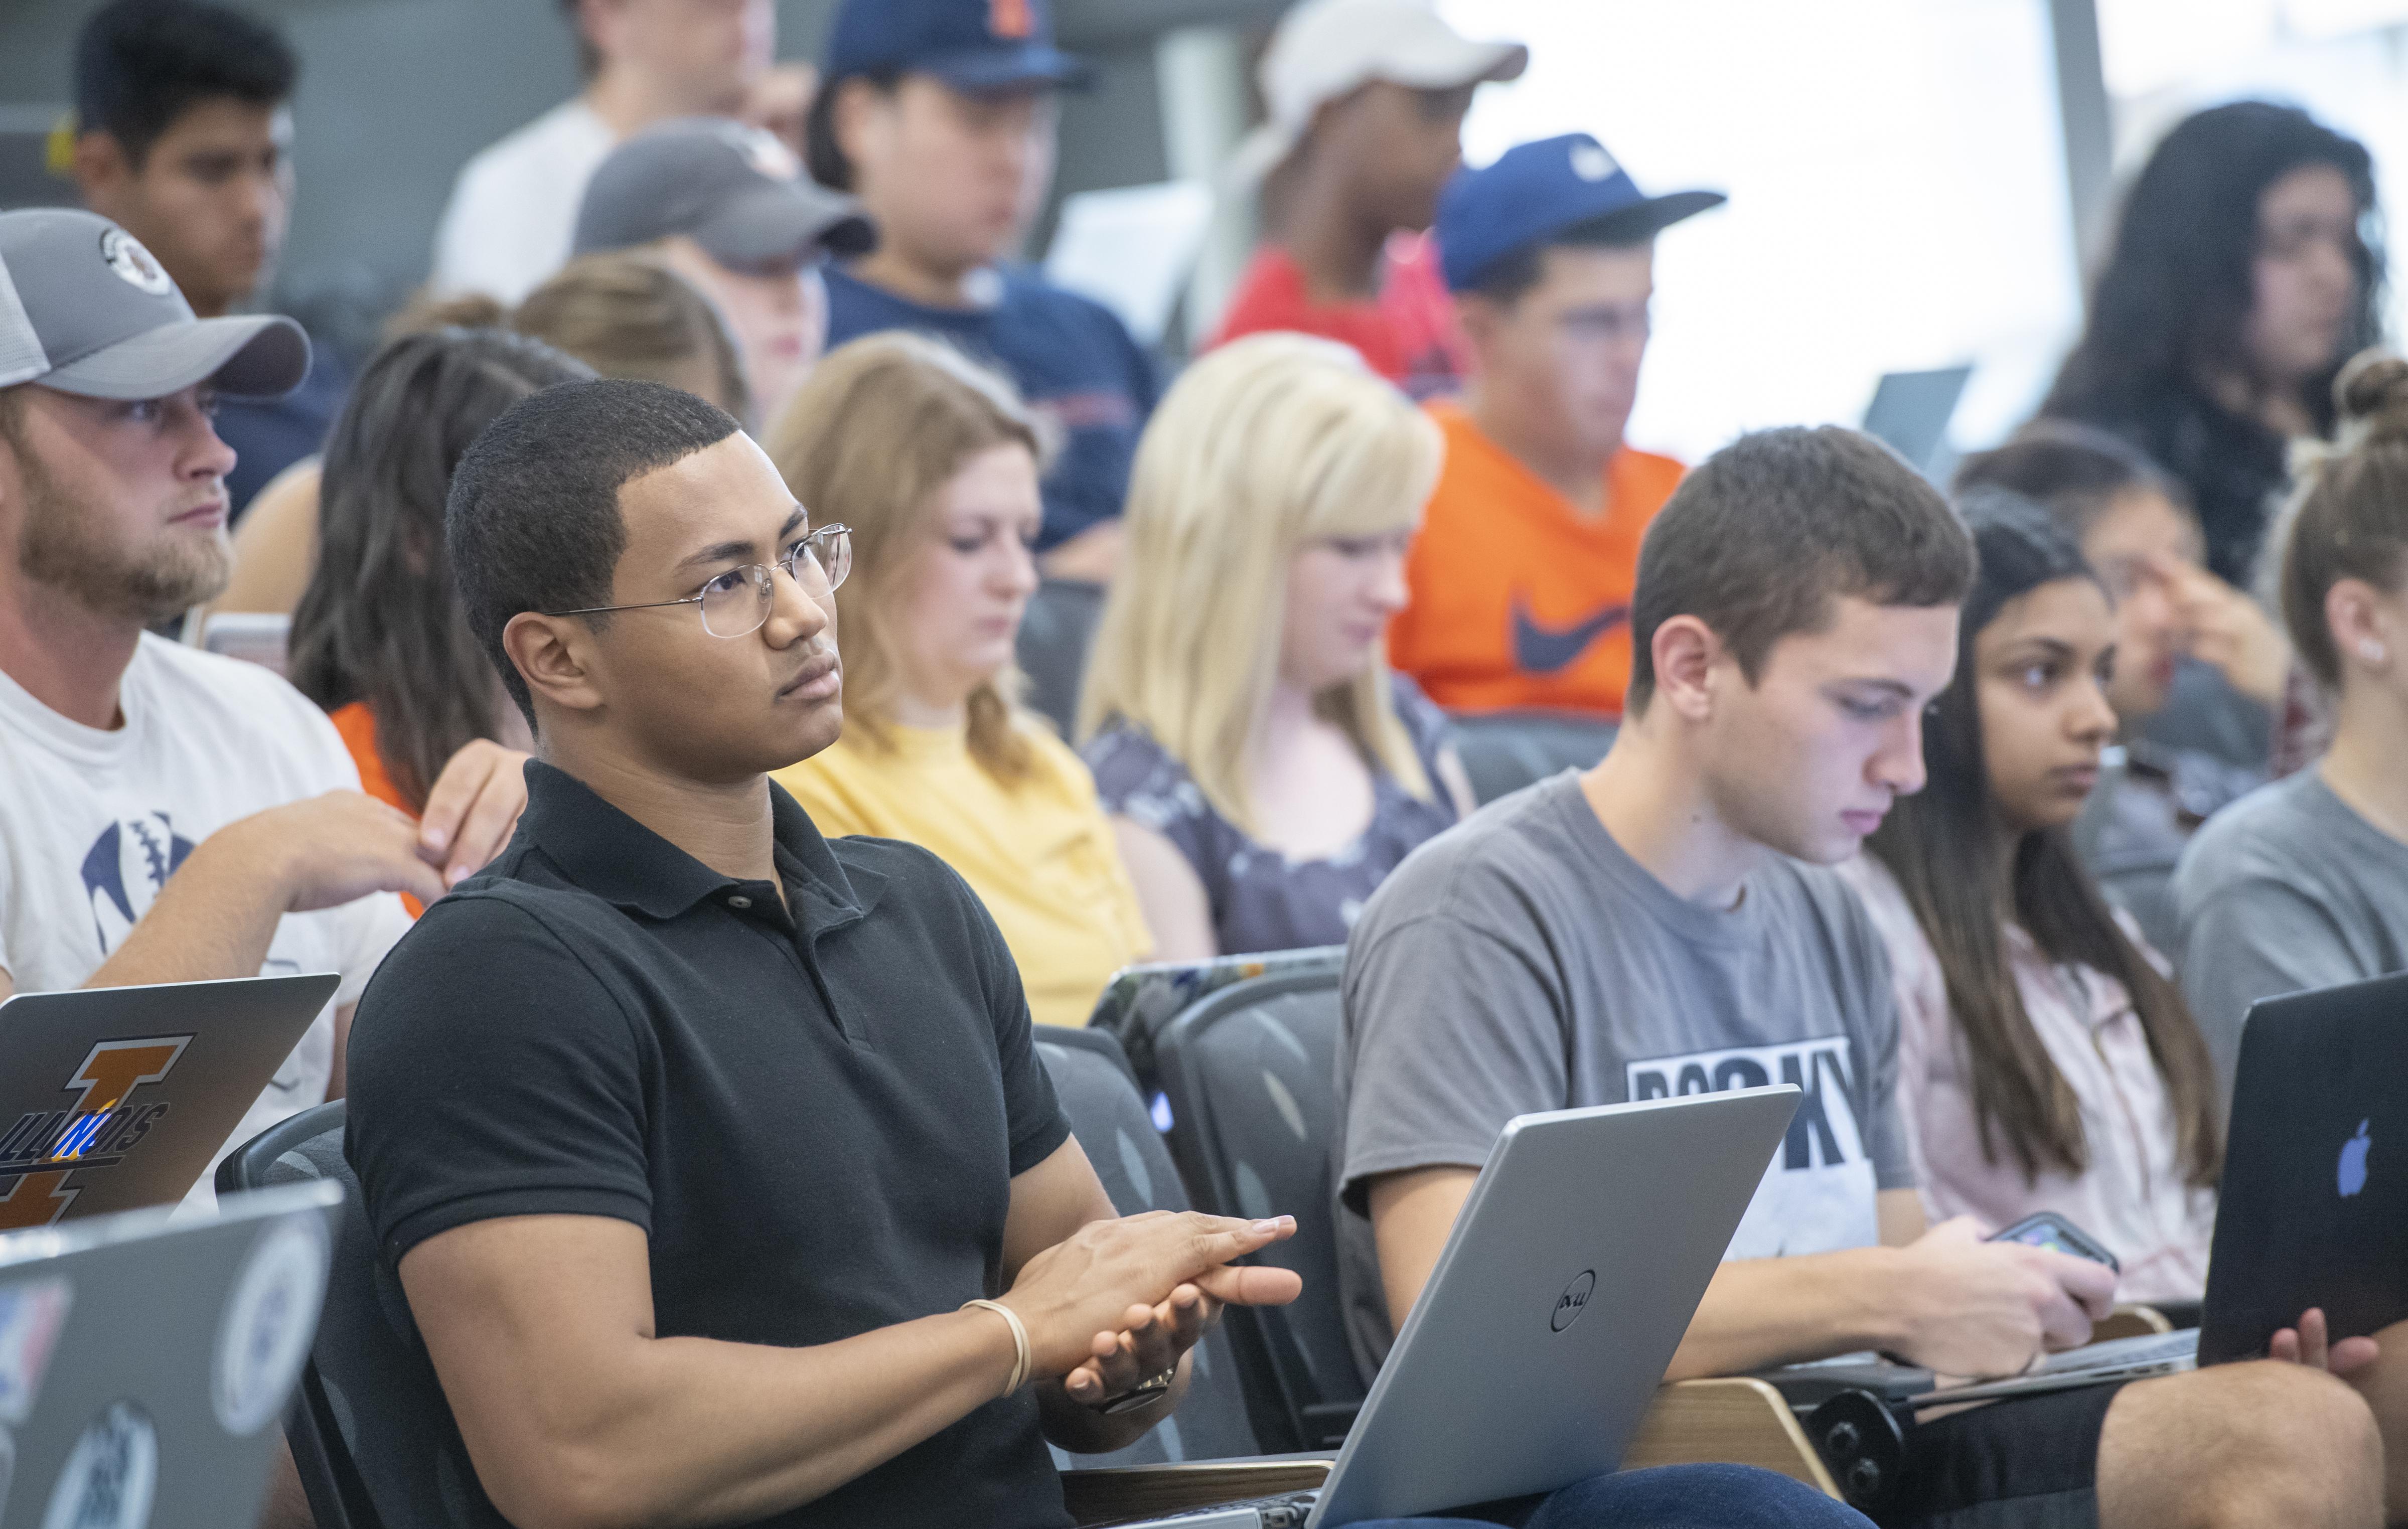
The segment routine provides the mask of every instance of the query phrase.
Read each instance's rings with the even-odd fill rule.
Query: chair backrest
[[[1296,1270],[1303,1279],[1304,1295],[1289,1307],[1231,1312],[1228,1324],[1254,1378],[1251,1393],[1273,1396],[1287,1436],[1265,1445],[1275,1450],[1319,1450],[1341,1439],[1365,1393],[1349,1345],[1339,1290],[1331,1156],[1337,1124],[1334,1079],[1340,1024],[1339,970],[1327,967],[1259,977],[1225,989],[1181,1014],[1159,1037],[1158,1050],[1172,1111],[1172,1151],[1205,1210],[1253,1219],[1286,1212],[1298,1220],[1295,1236],[1258,1254],[1258,1261]]]
[[[1084,580],[1043,579],[1026,606],[1016,640],[1016,663],[1028,681],[1025,700],[1031,709],[1052,721],[1065,737],[1072,736],[1083,672],[1106,593],[1105,586]]]
[[[1102,1032],[1042,1026],[1038,1029],[1038,1050],[1073,1131],[1121,1215],[1154,1210],[1183,1211],[1191,1207],[1170,1156],[1149,1117],[1148,1106],[1115,1039]],[[1074,1456],[1055,1449],[1056,1463],[1066,1468],[1170,1463],[1259,1453],[1237,1361],[1226,1327],[1208,1335],[1192,1360],[1189,1389],[1176,1414],[1132,1445],[1109,1454]]]
[[[381,1266],[356,1179],[343,1155],[345,1107],[339,1099],[303,1111],[254,1136],[220,1163],[214,1186],[221,1194],[309,1179],[337,1181],[346,1192],[337,1222],[321,1325],[288,1412],[286,1429],[296,1470],[319,1529],[381,1529],[382,1523],[351,1459],[351,1442],[358,1414],[347,1410],[352,1388],[329,1380],[329,1369],[343,1375],[346,1348],[359,1340],[364,1312],[372,1312],[381,1297],[377,1288]]]
[[[1267,952],[1227,954],[1199,961],[1141,964],[1124,968],[1113,976],[1089,1016],[1088,1028],[1111,1034],[1119,1042],[1148,1096],[1160,1087],[1160,1071],[1155,1056],[1155,1039],[1183,1012],[1226,987],[1265,975],[1343,970],[1344,945]]]
[[[1612,722],[1584,714],[1541,710],[1517,710],[1456,716],[1453,720],[1455,744],[1478,802],[1486,804],[1569,768],[1588,768],[1604,757],[1619,729]]]

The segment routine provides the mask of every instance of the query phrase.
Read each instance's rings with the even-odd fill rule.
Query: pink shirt
[[[2120,981],[2084,965],[2050,964],[2024,930],[2007,927],[2005,950],[2028,1016],[2079,1105],[2090,1165],[2078,1179],[2051,1167],[2030,1181],[2002,1142],[1996,1164],[1985,1157],[1968,1074],[1969,1059],[1949,1010],[1940,962],[1891,873],[1868,854],[1840,867],[1865,905],[1888,951],[1899,1013],[1898,1101],[1927,1214],[1935,1221],[1969,1213],[1997,1230],[2041,1210],[2054,1210],[2102,1242],[2121,1261],[2120,1298],[2137,1301],[2197,1301],[2203,1295],[2215,1206],[2214,1192],[2191,1186],[2178,1154],[2176,1120],[2139,1017]],[[2161,961],[2120,913],[2126,932],[2154,964]]]

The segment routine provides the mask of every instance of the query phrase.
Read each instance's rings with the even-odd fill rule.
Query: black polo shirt
[[[649,831],[558,768],[528,764],[529,803],[514,840],[492,865],[433,906],[387,957],[359,1003],[350,1048],[348,1149],[383,1257],[394,1262],[424,1238],[481,1219],[545,1212],[615,1217],[647,1230],[657,1334],[792,1347],[820,1345],[996,1294],[1010,1180],[1060,1147],[1068,1131],[1039,1058],[1016,967],[990,917],[957,875],[924,849],[869,837],[824,840],[794,800],[774,785],[775,860],[788,905],[768,883],[729,880]],[[1069,1522],[1030,1391],[996,1402],[818,1501],[763,1522],[777,1525],[1064,1525]],[[444,1413],[437,1461],[379,1459],[373,1434],[357,1442],[373,1490],[405,1493],[415,1510],[391,1522],[503,1529]]]

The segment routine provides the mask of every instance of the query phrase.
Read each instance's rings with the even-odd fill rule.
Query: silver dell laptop
[[[336,975],[320,974],[19,993],[0,1003],[0,1232],[179,1201],[198,1179],[339,986]]]
[[[1505,1126],[1324,1485],[1318,1492],[1211,1508],[1148,1522],[1187,1529],[1295,1524],[1319,1529],[1391,1517],[1408,1517],[1546,1492],[1617,1468],[1799,1104],[1799,1089],[1785,1085],[1521,1116]]]
[[[0,1236],[0,1524],[96,1529],[211,1529],[257,1523],[288,1398],[311,1347],[326,1281],[337,1186],[312,1182],[222,1198],[215,1213],[177,1218],[164,1206]]]

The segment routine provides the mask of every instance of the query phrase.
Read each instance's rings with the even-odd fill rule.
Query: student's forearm
[[[461,1420],[480,1478],[506,1517],[528,1529],[666,1529],[751,1522],[812,1501],[941,1431],[1001,1394],[1016,1356],[1010,1330],[996,1313],[976,1309],[931,1317],[810,1349],[790,1349],[684,1337],[638,1340],[607,1381],[491,1393],[535,1411],[516,1431],[533,1464],[494,1459],[472,1416]]]
[[[115,952],[85,980],[84,987],[103,987],[214,979],[255,975],[261,968],[291,895],[281,858],[251,841],[255,836],[223,831],[203,841],[175,872]]]
[[[1890,1248],[1870,1248],[1834,1253],[1727,1263],[1718,1269],[1667,1373],[1668,1380],[1729,1375],[1863,1350],[1886,1350],[1899,1347],[1904,1330],[1898,1293],[1899,1252]]]

